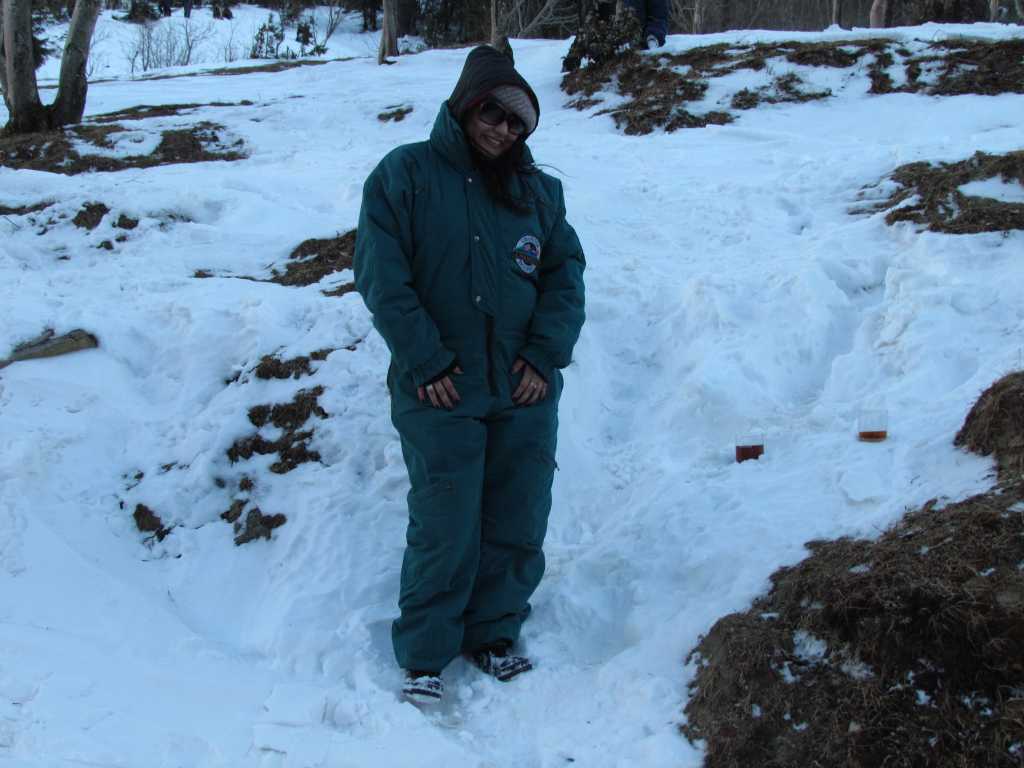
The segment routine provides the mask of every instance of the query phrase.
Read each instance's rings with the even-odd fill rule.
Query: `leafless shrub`
[[[325,13],[323,21],[324,37],[324,42],[328,41],[333,35],[339,26],[346,13],[346,9],[340,0],[329,0],[326,4],[323,9]]]
[[[245,58],[247,51],[246,45],[238,40],[239,26],[239,22],[233,20],[230,26],[227,38],[221,43],[221,58],[224,63],[230,63]]]
[[[189,18],[174,22],[160,22],[141,24],[136,28],[134,37],[121,46],[133,76],[137,71],[144,72],[154,69],[175,66],[185,66],[204,61],[200,49],[216,34],[212,21],[203,25]]]

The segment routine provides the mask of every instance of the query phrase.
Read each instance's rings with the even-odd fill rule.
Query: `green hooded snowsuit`
[[[536,169],[524,145],[524,169],[514,174],[509,190],[527,206],[521,214],[496,201],[484,186],[478,163],[450,103],[458,103],[460,115],[499,85],[514,85],[526,91],[539,114],[536,97],[505,55],[483,45],[471,52],[452,99],[442,105],[429,140],[399,147],[384,158],[365,182],[354,260],[355,283],[392,355],[387,380],[392,402],[392,420],[400,436],[409,476],[407,547],[401,571],[400,616],[392,626],[396,660],[404,669],[440,672],[457,654],[516,639],[545,566],[542,549],[551,503],[561,369],[568,365],[584,319],[584,256],[576,234],[566,220],[561,183]],[[463,373],[451,376],[462,399],[452,411],[439,409],[419,400],[416,391],[458,361]],[[548,396],[534,405],[517,407],[510,397],[523,373],[511,373],[519,356],[548,381]]]

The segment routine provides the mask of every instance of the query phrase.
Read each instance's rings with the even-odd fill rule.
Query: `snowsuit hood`
[[[524,78],[517,72],[512,61],[507,55],[488,45],[482,45],[473,49],[468,55],[459,79],[447,103],[454,118],[461,123],[469,110],[497,89],[508,87],[516,88],[526,95],[526,100],[505,98],[499,99],[505,107],[519,116],[527,126],[524,138],[533,133],[539,123],[540,107],[536,94]],[[525,107],[532,106],[532,115]]]

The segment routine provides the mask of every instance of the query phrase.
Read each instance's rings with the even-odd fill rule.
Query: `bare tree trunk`
[[[0,0],[2,11],[3,40],[5,52],[4,94],[9,113],[9,121],[5,130],[17,133],[40,131],[47,129],[47,112],[39,100],[33,51],[32,32],[32,0]]]
[[[7,68],[5,56],[3,54],[4,43],[3,4],[3,0],[0,0],[0,92],[3,96],[5,104],[10,114],[10,104],[8,98],[7,76],[6,73]]]
[[[727,31],[733,28],[733,13],[732,0],[721,0],[721,24],[720,29],[723,31]]]
[[[833,0],[832,7],[832,15],[831,24],[842,27],[842,20],[843,0]]]
[[[378,64],[385,64],[389,56],[394,57],[398,55],[397,36],[397,15],[396,0],[383,0],[383,20],[378,57]]]
[[[990,0],[989,5],[989,18],[990,22],[996,22],[999,20],[1000,0]]]
[[[692,34],[702,34],[704,30],[705,4],[705,0],[694,0],[693,5],[693,25]]]
[[[88,84],[86,69],[91,40],[101,8],[101,0],[77,0],[74,13],[71,20],[62,57],[57,97],[50,109],[50,124],[54,127],[80,122],[85,109]]]
[[[873,0],[870,10],[869,16],[871,28],[881,28],[885,27],[885,21],[888,9],[888,0]]]

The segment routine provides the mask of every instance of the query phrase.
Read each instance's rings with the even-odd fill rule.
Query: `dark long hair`
[[[487,157],[477,149],[468,138],[468,133],[463,125],[467,143],[486,188],[491,197],[501,205],[519,214],[529,213],[532,208],[532,195],[528,185],[524,182],[518,185],[524,196],[520,198],[512,192],[513,183],[518,176],[537,173],[538,169],[534,163],[525,159],[525,137],[521,137],[505,152],[496,158]]]

